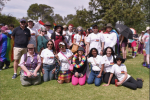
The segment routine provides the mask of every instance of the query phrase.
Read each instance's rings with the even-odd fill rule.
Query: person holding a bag
[[[72,63],[73,61],[74,70],[73,68],[74,75],[72,77],[72,85],[77,85],[79,83],[81,86],[85,84],[86,78],[87,63],[86,56],[85,58],[84,52],[84,48],[83,47],[79,47],[77,53],[74,55],[73,59]]]
[[[78,32],[79,33],[74,35],[74,40],[73,41],[74,45],[77,45],[81,47],[84,47],[84,39],[83,30],[81,26],[77,27]],[[77,50],[78,50],[78,49],[77,48]]]
[[[57,57],[57,55],[55,55],[56,53],[53,41],[51,40],[50,39],[47,43],[47,48],[43,50],[42,49],[41,56],[42,66],[41,66],[43,74],[43,78],[44,82],[52,80],[54,78],[55,66],[55,57]]]
[[[88,84],[92,84],[95,79],[95,83],[94,81],[95,85],[96,86],[100,86],[101,82],[102,82],[103,74],[104,64],[103,57],[99,55],[98,54],[98,50],[96,48],[92,48],[90,51],[89,55],[88,62],[92,64],[89,65],[93,66],[91,68],[91,72],[87,81]]]
[[[21,69],[20,81],[21,79],[21,84],[24,86],[32,85],[36,85],[41,83],[41,77],[39,69],[40,69],[41,64],[41,60],[40,56],[36,53],[35,52],[34,45],[32,44],[28,44],[27,49],[28,53],[27,51],[27,54],[23,54],[21,58],[21,60],[19,66],[20,66],[22,70]]]
[[[71,76],[71,71],[69,69],[71,66],[72,68],[71,64],[71,60],[73,56],[73,54],[68,48],[67,50],[64,42],[60,42],[59,44],[60,52],[58,54],[58,58],[60,62],[60,68],[58,76],[58,81],[57,79],[58,83],[60,83],[61,84],[65,82],[68,83],[70,82]]]

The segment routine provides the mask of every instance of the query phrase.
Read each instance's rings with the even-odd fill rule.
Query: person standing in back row
[[[98,27],[95,23],[92,27],[93,29],[93,33],[89,34],[86,40],[87,43],[86,56],[92,48],[96,48],[98,50],[98,54],[103,55],[104,45],[104,40],[105,42],[103,34],[99,33],[98,31]]]
[[[14,51],[13,49],[14,53],[14,74],[12,78],[13,79],[15,79],[17,76],[17,70],[20,57],[21,59],[22,54],[26,53],[27,51],[27,46],[31,36],[30,30],[27,28],[26,28],[25,24],[26,26],[26,21],[25,19],[21,19],[20,22],[20,26],[15,28],[12,33],[12,38],[14,41]]]
[[[49,38],[50,40],[51,38],[51,36],[53,32],[54,31],[49,28],[52,26],[50,22],[46,22],[44,26],[45,26],[47,31],[47,35]]]

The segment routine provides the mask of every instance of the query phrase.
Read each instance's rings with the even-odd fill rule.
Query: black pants
[[[122,84],[122,85],[131,89],[136,90],[138,88],[142,88],[143,84],[142,80],[140,80],[140,79],[136,81],[133,77],[131,77],[126,81]]]
[[[5,63],[8,68],[10,64],[10,61],[6,61],[2,62],[0,60],[0,69],[2,69]]]
[[[106,73],[105,73],[103,77],[103,81],[106,83],[108,83],[110,75],[110,72]],[[117,78],[113,73],[113,76],[110,82],[110,84],[115,84],[115,79],[117,79]]]

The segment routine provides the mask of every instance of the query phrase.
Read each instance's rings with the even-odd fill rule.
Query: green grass
[[[58,84],[56,80],[53,80],[48,82],[44,82],[39,85],[34,86],[24,87],[22,86],[20,80],[20,76],[19,76],[15,79],[11,79],[13,74],[13,70],[12,63],[10,68],[6,70],[2,70],[0,73],[0,100],[57,100],[55,99],[62,100],[99,100],[97,99],[102,100],[149,100],[149,69],[145,67],[142,66],[143,59],[143,55],[138,55],[137,57],[133,59],[129,57],[125,64],[127,66],[128,74],[129,74],[134,78],[135,78],[139,77],[144,79],[143,87],[142,89],[132,90],[122,86],[116,87],[115,85],[111,85],[107,87],[105,87],[101,86],[105,83],[102,83],[102,85],[98,87],[97,88],[94,84],[90,85],[86,84],[83,86],[79,86],[81,85],[74,86],[70,83],[66,84]],[[18,72],[19,74],[19,69]]]

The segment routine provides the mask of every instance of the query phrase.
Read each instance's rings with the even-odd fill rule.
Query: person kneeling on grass
[[[73,62],[74,70],[73,68],[74,75],[72,77],[72,85],[77,85],[79,83],[81,86],[85,84],[86,78],[87,63],[86,56],[85,58],[84,51],[85,51],[83,47],[79,47],[77,52],[74,56],[73,58]]]
[[[72,56],[73,58],[73,54],[68,48],[67,50],[64,42],[60,42],[59,45],[60,52],[58,54],[58,58],[60,62],[60,70],[58,76],[58,81],[57,79],[58,83],[60,83],[61,84],[65,82],[68,83],[70,82],[71,76],[71,71],[69,69],[71,62]]]
[[[102,82],[103,74],[104,63],[103,58],[102,56],[98,55],[98,50],[96,48],[92,48],[90,51],[89,56],[91,58],[88,58],[88,62],[91,63],[92,68],[91,72],[87,81],[88,84],[92,84],[95,78],[95,86],[100,86],[101,82]]]
[[[111,71],[111,73],[109,79],[108,84],[104,84],[103,86],[109,86],[110,82],[112,78],[113,74],[116,74],[114,75],[118,78],[119,82],[114,83],[119,86],[120,85],[122,85],[128,88],[135,90],[138,88],[142,88],[143,84],[143,82],[144,80],[140,78],[136,78],[138,79],[136,80],[131,76],[128,74],[127,73],[127,69],[125,65],[123,63],[126,61],[122,58],[123,57],[119,55],[119,57],[118,55],[114,61],[114,63],[117,63],[113,65]]]
[[[23,54],[21,58],[21,60],[19,66],[20,66],[22,70],[21,71],[20,77],[21,83],[23,86],[33,85],[37,85],[37,84],[41,83],[41,77],[39,69],[40,69],[41,63],[41,59],[39,55],[35,53],[34,45],[32,44],[28,44],[27,49],[28,47],[27,52],[28,50],[27,54]]]

